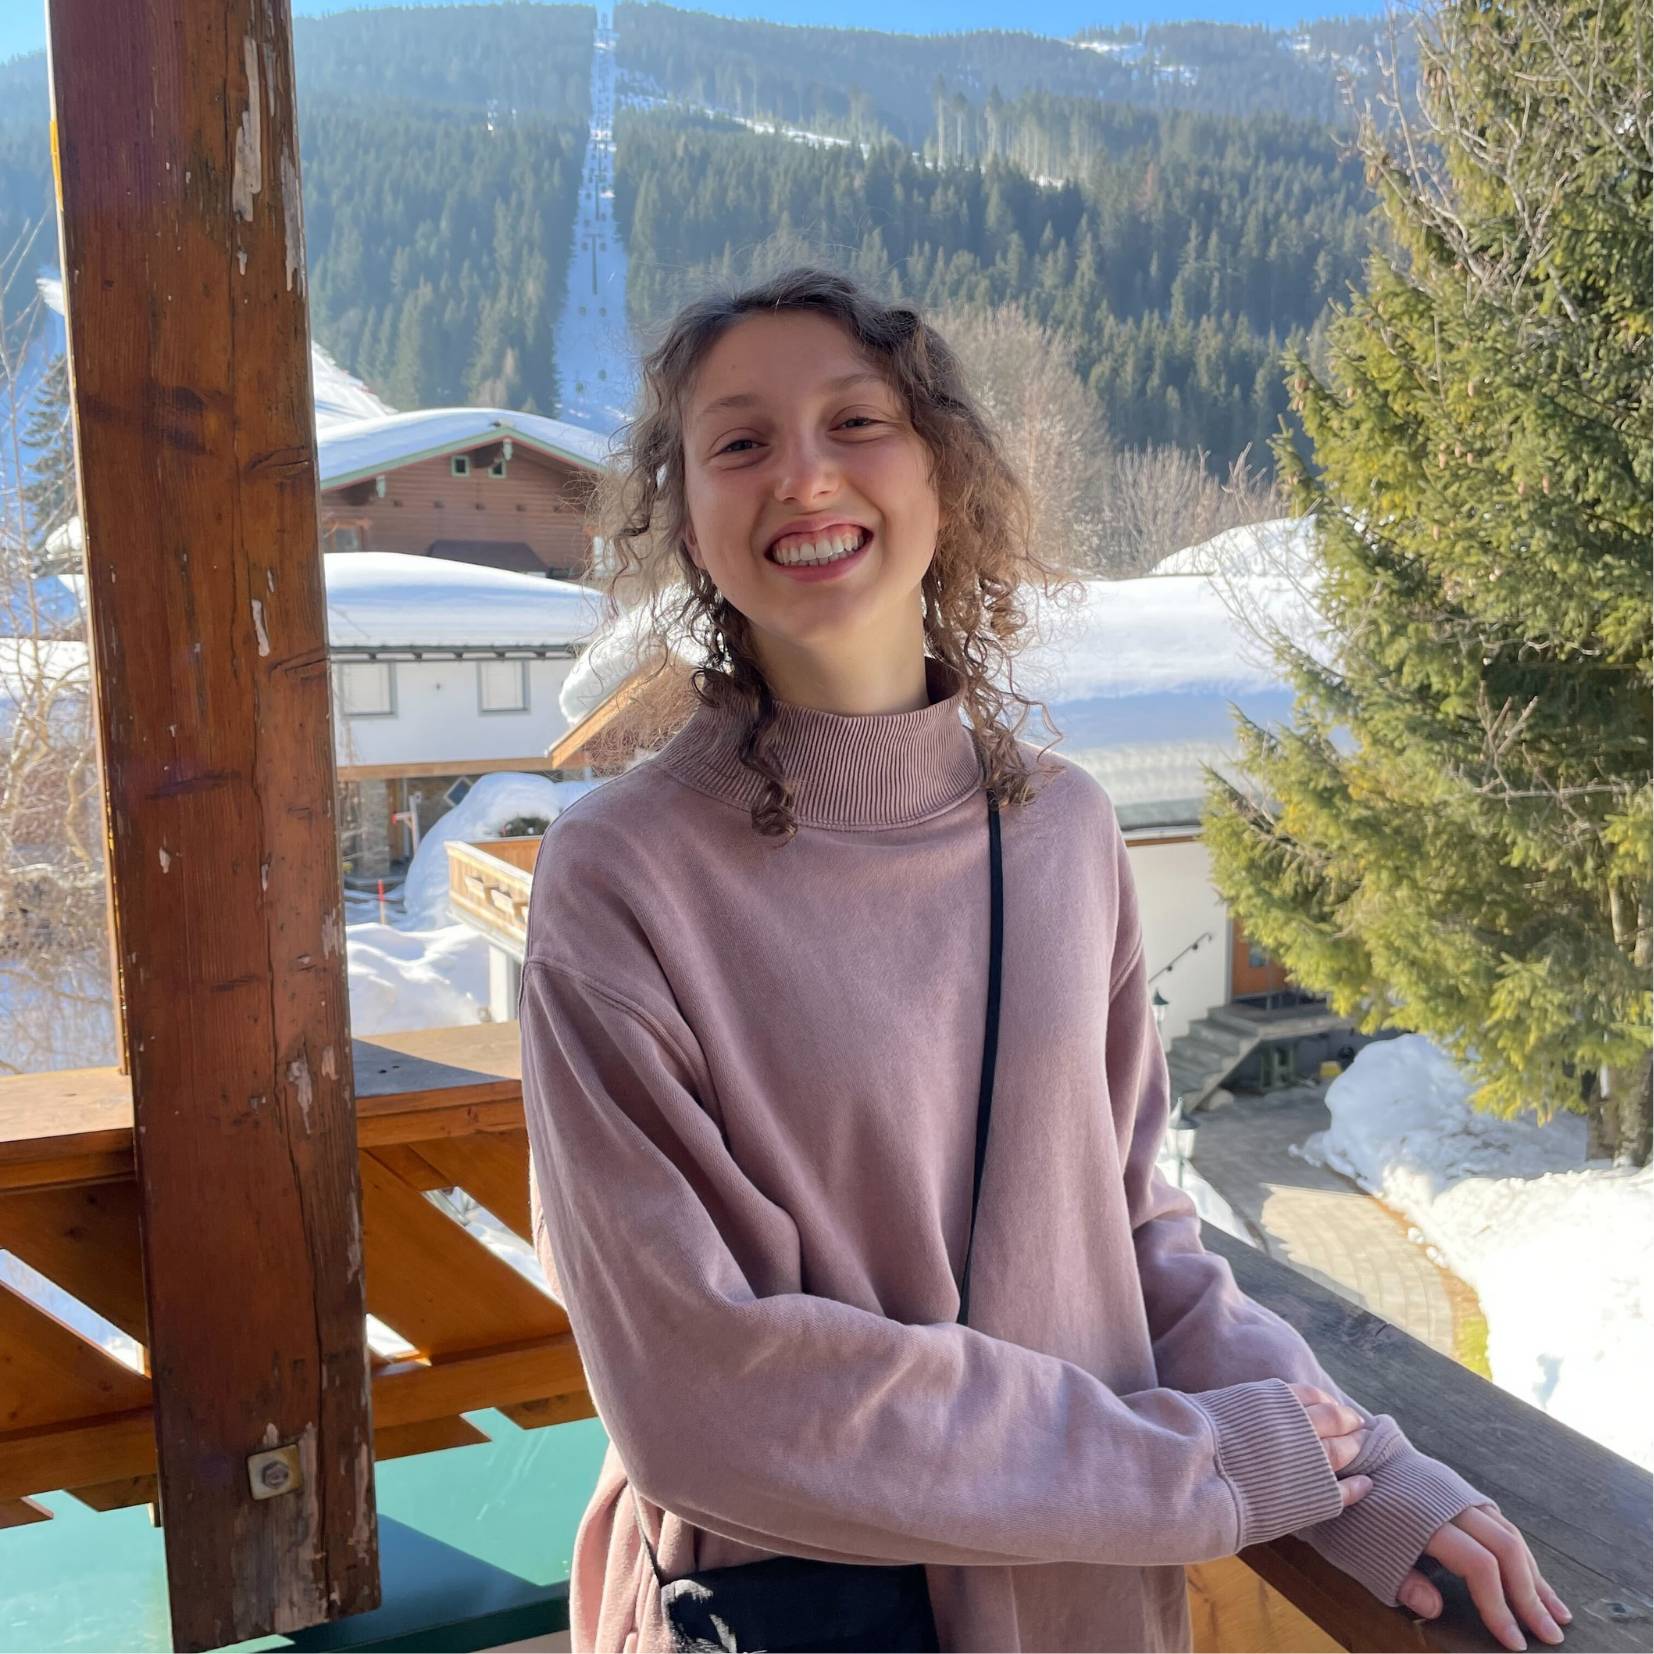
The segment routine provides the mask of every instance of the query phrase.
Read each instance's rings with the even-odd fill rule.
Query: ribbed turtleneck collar
[[[888,713],[846,715],[780,701],[768,748],[786,778],[796,783],[794,813],[799,825],[843,829],[905,826],[952,807],[981,785],[980,764],[970,731],[962,721],[964,677],[949,665],[927,655],[925,667],[930,703],[924,708]],[[657,754],[656,761],[691,787],[749,809],[761,795],[764,779],[739,761],[740,727],[735,712],[699,703],[689,720]]]

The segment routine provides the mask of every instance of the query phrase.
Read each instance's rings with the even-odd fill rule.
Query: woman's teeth
[[[779,546],[770,553],[773,560],[788,566],[825,564],[848,556],[860,549],[870,535],[864,529],[851,532],[827,535],[814,541],[797,541]]]

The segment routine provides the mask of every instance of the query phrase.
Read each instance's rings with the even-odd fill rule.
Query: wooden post
[[[359,1613],[380,1600],[360,1220],[306,299],[288,0],[49,0],[50,62],[70,359],[115,912],[134,1102],[144,1273],[174,1647],[194,1651]]]

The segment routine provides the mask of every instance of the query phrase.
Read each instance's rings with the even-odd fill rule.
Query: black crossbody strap
[[[1003,885],[999,803],[996,794],[987,792],[990,848],[990,882],[991,914],[987,1019],[979,1093],[971,1215],[961,1289],[961,1305],[956,1321],[966,1323],[968,1316],[970,1276],[976,1214],[985,1162],[997,1052],[1001,992],[1003,933]],[[639,1532],[655,1577],[662,1588],[670,1582],[659,1565],[656,1551],[648,1536],[635,1488],[629,1485]]]

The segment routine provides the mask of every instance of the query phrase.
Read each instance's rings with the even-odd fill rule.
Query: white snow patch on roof
[[[329,643],[335,647],[400,645],[516,647],[583,642],[593,634],[600,619],[599,595],[577,584],[421,555],[386,552],[336,552],[322,556],[327,595]]]
[[[639,667],[647,617],[642,605],[624,611],[612,626],[600,626],[593,639],[571,668],[560,690],[560,709],[571,728],[600,707]],[[692,670],[700,663],[685,634],[680,633],[672,642],[672,655],[685,672]]]
[[[1313,520],[1312,515],[1234,527],[1198,544],[1173,553],[1160,560],[1152,571],[1155,575],[1232,573],[1281,574],[1304,571],[1311,567]]]
[[[323,487],[404,464],[424,456],[457,451],[507,437],[539,451],[585,467],[603,467],[609,455],[609,438],[563,421],[503,408],[459,408],[422,409],[335,425],[318,432],[319,477]]]

